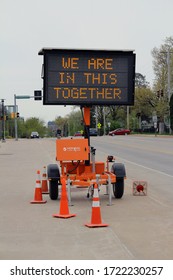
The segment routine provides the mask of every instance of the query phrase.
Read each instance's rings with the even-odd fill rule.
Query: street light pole
[[[170,100],[171,96],[170,83],[171,78],[170,73],[170,53],[173,53],[173,52],[171,52],[168,48],[167,54],[167,58],[168,72],[168,97],[169,107],[170,105]],[[170,107],[169,109],[169,134],[171,134],[171,130],[170,117]]]
[[[170,51],[168,50],[167,54],[167,58],[168,72],[168,99],[170,102]]]
[[[129,125],[129,106],[127,106],[127,128],[128,130],[130,126]]]
[[[16,103],[16,94],[14,94],[14,110],[15,116],[14,120],[15,128],[15,140],[18,141],[18,135],[17,120],[17,110],[16,106],[17,108]]]
[[[104,137],[106,134],[106,122],[105,111],[105,107],[103,107],[103,115],[104,129]]]
[[[5,118],[4,103],[4,99],[1,99],[2,105],[2,142],[5,142]]]

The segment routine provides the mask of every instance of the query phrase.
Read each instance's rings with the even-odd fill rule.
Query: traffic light
[[[159,91],[161,92],[160,93],[161,97],[165,96],[164,95],[163,89]]]
[[[36,90],[35,92],[34,90],[34,100],[42,100],[42,92],[40,90]]]
[[[13,111],[10,115],[12,120],[13,119],[15,118],[15,113]]]
[[[19,118],[20,116],[19,112],[17,112],[16,117]]]

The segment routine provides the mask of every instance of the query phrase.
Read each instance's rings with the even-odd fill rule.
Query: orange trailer
[[[134,104],[135,63],[135,55],[133,50],[88,50],[66,49],[43,49],[38,53],[44,57],[42,72],[43,84],[43,105],[76,105],[81,106],[84,126],[84,138],[78,139],[64,139],[59,137],[56,141],[56,158],[59,164],[49,164],[47,170],[49,182],[50,199],[58,199],[58,187],[61,183],[62,177],[66,180],[68,187],[75,186],[88,187],[88,197],[92,192],[93,186],[96,181],[99,185],[105,185],[109,191],[109,198],[111,204],[111,189],[112,187],[115,198],[122,198],[124,191],[124,181],[126,174],[124,165],[120,163],[115,163],[112,155],[108,155],[106,162],[97,162],[95,159],[95,148],[90,146],[90,138],[89,134],[90,122],[90,110],[91,106],[119,106],[124,105],[128,106]]]
[[[125,168],[123,164],[117,163],[114,162],[114,157],[109,155],[107,158],[106,163],[100,162],[95,161],[95,149],[92,147],[90,147],[90,139],[88,131],[90,124],[90,107],[84,107],[82,108],[84,115],[84,124],[85,138],[72,139],[62,138],[56,140],[56,160],[59,162],[60,170],[57,164],[52,164],[48,165],[48,173],[50,196],[51,199],[57,199],[59,191],[58,192],[58,187],[61,183],[62,178],[65,178],[66,182],[68,182],[68,186],[83,187],[88,188],[87,198],[92,195],[93,191],[94,184],[97,182],[99,186],[106,186],[108,191],[109,197],[109,202],[111,205],[111,189],[113,186],[113,191],[115,198],[122,198],[124,191],[124,179],[126,175]],[[113,163],[110,172],[109,163]]]

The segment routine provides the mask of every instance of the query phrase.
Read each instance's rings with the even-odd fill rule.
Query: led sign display
[[[43,78],[43,104],[48,105],[106,105],[104,106],[113,105],[132,105],[134,102],[134,90],[135,68],[135,54],[131,51],[124,51],[78,50],[54,49],[43,49],[38,53],[44,56],[42,76]]]

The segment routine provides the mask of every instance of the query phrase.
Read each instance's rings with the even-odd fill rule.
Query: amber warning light
[[[44,56],[42,75],[43,81],[43,104],[46,105],[133,105],[134,101],[134,90],[135,68],[135,54],[131,51],[112,51],[76,50],[48,49],[43,49],[38,53]]]

